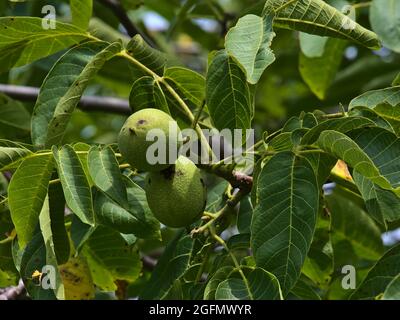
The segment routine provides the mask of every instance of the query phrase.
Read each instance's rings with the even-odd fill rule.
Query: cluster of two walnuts
[[[199,169],[196,166],[191,160],[183,156],[179,156],[174,164],[150,164],[147,158],[147,149],[155,142],[149,141],[146,138],[150,130],[156,129],[160,130],[164,133],[165,137],[166,146],[165,150],[178,150],[181,144],[177,139],[170,139],[171,122],[179,129],[174,119],[162,111],[155,109],[144,109],[135,113],[128,118],[121,130],[118,140],[119,148],[122,155],[125,159],[132,167],[141,171],[148,172],[146,179],[145,188],[148,204],[155,217],[162,223],[167,226],[177,228],[187,226],[191,224],[200,218],[205,209],[207,196],[206,188]]]

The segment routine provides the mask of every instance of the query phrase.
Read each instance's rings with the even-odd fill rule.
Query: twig
[[[24,284],[22,280],[20,280],[18,286],[14,287],[5,288],[4,291],[5,292],[0,293],[0,300],[15,300],[25,292],[25,289]]]
[[[126,30],[129,36],[132,37],[138,34],[142,36],[142,37],[148,44],[154,48],[156,48],[157,47],[154,41],[146,34],[139,29],[131,20],[128,16],[125,10],[121,4],[119,0],[98,0],[99,2],[110,9],[119,20]]]
[[[89,96],[83,96],[80,101],[78,106],[81,110],[88,111],[100,111],[128,115],[132,113],[127,100],[111,97]],[[0,92],[5,94],[17,100],[24,101],[36,101],[39,94],[39,88],[33,87],[0,84]]]
[[[203,100],[202,104],[199,109],[192,124],[192,128],[195,129],[199,122],[199,120],[206,104],[206,100]]]
[[[239,203],[243,198],[245,196],[252,190],[250,189],[240,189],[231,199],[227,200],[226,204],[221,210],[214,214],[208,213],[206,213],[208,219],[209,218],[211,219],[210,220],[200,227],[192,230],[191,233],[192,236],[205,232],[206,230],[210,230],[214,225],[216,221],[222,217]]]
[[[199,167],[205,171],[216,175],[226,180],[231,184],[233,188],[239,188],[245,191],[250,192],[252,188],[253,182],[253,177],[237,171],[233,170],[233,166],[227,165],[201,165],[200,163]]]
[[[149,270],[153,270],[156,266],[157,264],[157,260],[151,257],[147,256],[143,256],[141,259],[144,267]]]

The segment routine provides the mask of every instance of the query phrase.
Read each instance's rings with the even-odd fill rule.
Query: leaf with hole
[[[275,56],[270,47],[275,34],[272,29],[273,15],[265,15],[263,18],[255,15],[246,15],[238,20],[236,26],[230,29],[225,38],[225,46],[228,53],[232,56],[236,58],[239,63],[243,66],[246,72],[247,81],[252,84],[256,84],[259,80],[266,68],[275,61]]]

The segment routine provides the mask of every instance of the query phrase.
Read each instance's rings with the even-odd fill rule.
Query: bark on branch
[[[154,48],[156,48],[155,42],[146,34],[139,29],[131,20],[128,16],[125,10],[121,4],[119,0],[97,0],[102,4],[110,9],[119,20],[120,22],[126,30],[129,36],[132,37],[138,34],[142,36],[142,37],[148,44]]]
[[[0,300],[15,300],[19,297],[25,293],[25,288],[22,280],[21,279],[17,287],[11,287],[3,289],[1,289],[0,296]]]
[[[128,115],[132,113],[127,100],[111,97],[87,96],[83,96],[78,106],[81,110],[88,111],[98,111],[114,113]],[[36,101],[39,93],[39,88],[31,87],[10,85],[0,84],[0,92],[5,94],[17,100],[24,101],[29,101],[33,102]]]

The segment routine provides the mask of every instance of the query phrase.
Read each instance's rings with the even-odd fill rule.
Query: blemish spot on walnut
[[[147,120],[141,119],[137,121],[138,126],[139,125],[142,125],[147,123]]]
[[[175,172],[175,175],[178,176],[183,176],[184,174],[184,172],[180,170],[179,170]]]
[[[167,168],[160,172],[164,177],[164,178],[168,180],[172,180],[172,179],[176,173],[175,170],[175,165],[171,165],[171,166]]]

